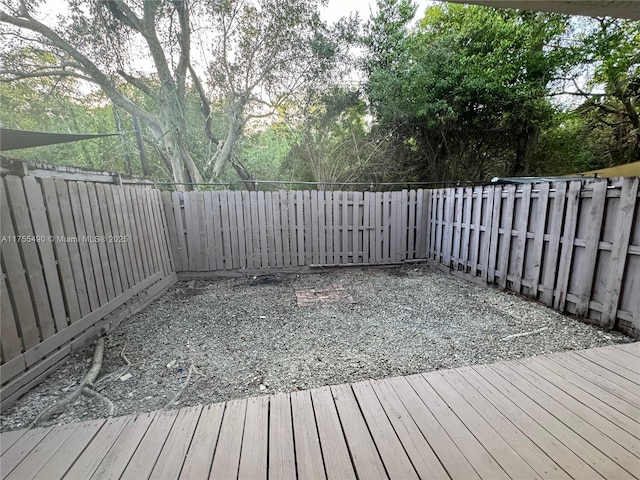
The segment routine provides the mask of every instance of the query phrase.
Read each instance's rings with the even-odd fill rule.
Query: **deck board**
[[[307,478],[408,478],[469,479],[473,478],[640,479],[640,370],[630,369],[640,358],[640,343],[542,356],[512,361],[313,389],[215,404],[0,434],[2,479],[149,478],[265,478],[274,479]]]

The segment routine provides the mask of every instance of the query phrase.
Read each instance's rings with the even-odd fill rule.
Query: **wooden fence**
[[[298,191],[262,192],[235,191],[163,193],[176,266],[181,278],[207,277],[207,272],[235,270],[245,273],[262,269],[283,269],[313,266],[380,264],[396,263],[423,257],[427,247],[424,228],[427,224],[426,195],[422,189],[381,193],[362,192]]]
[[[60,180],[7,176],[0,182],[1,230],[0,254],[2,267],[0,315],[2,332],[0,343],[2,355],[0,399],[3,409],[56,368],[73,349],[83,346],[100,333],[138,309],[176,280],[160,193],[156,190]]]
[[[503,186],[441,189],[430,191],[428,257],[434,261],[469,278],[492,284],[526,295],[558,310],[593,320],[610,329],[618,322],[618,326],[640,330],[640,215],[638,177],[618,180],[611,184],[604,180],[586,183],[581,181]]]
[[[215,274],[250,274],[256,271],[306,269],[316,266],[391,264],[428,258],[442,268],[475,281],[497,285],[531,297],[558,310],[594,320],[604,326],[640,329],[640,216],[638,177],[618,181],[570,182],[404,191],[380,193],[304,191],[259,192],[237,191],[199,192],[172,192],[44,178],[6,176],[0,183],[1,329],[0,397],[3,409],[60,365],[72,350],[81,347],[134,312],[180,278],[206,278]]]

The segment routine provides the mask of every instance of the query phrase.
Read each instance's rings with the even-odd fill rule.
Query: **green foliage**
[[[406,29],[407,17],[403,17],[404,25],[397,22],[376,29],[385,33],[404,50],[397,56],[400,60],[389,68],[380,59],[377,45],[369,43],[370,55],[368,91],[372,106],[381,127],[394,130],[397,144],[405,146],[402,159],[408,165],[417,165],[422,178],[449,179],[480,179],[488,176],[525,173],[529,170],[531,157],[539,131],[552,120],[554,110],[548,99],[548,82],[566,67],[568,57],[557,49],[548,49],[567,28],[567,19],[559,15],[526,13],[478,7],[438,4],[428,9],[418,28],[409,34]],[[398,5],[392,0],[382,0],[381,11]],[[388,21],[389,15],[376,17],[373,23]],[[404,38],[396,39],[404,31]]]

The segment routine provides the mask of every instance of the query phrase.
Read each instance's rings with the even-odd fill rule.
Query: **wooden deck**
[[[1,477],[8,479],[106,478],[139,479],[313,478],[406,478],[506,479],[510,478],[640,479],[640,343],[626,345],[550,355],[521,360],[400,377],[234,401],[206,406],[71,424],[58,427],[1,433]]]

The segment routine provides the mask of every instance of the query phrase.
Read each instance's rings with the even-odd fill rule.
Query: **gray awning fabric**
[[[4,151],[50,145],[84,140],[118,135],[118,133],[84,134],[51,133],[17,130],[4,128],[0,128],[0,151]]]

